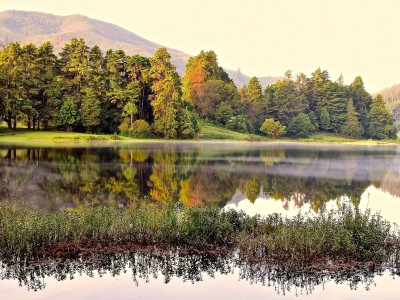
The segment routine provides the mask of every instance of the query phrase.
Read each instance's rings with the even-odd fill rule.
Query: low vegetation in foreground
[[[358,264],[377,265],[387,264],[398,269],[400,262],[400,233],[378,214],[364,213],[345,205],[337,211],[330,211],[315,217],[297,216],[291,219],[287,219],[275,213],[264,218],[258,216],[250,217],[243,212],[232,210],[222,210],[216,207],[200,206],[191,207],[176,203],[136,205],[124,210],[108,206],[86,208],[80,211],[62,211],[52,214],[15,206],[7,203],[0,203],[0,257],[5,258],[35,260],[47,257],[73,258],[88,254],[118,251],[132,251],[149,247],[185,251],[221,253],[237,252],[241,260],[249,262],[278,264],[291,269],[321,269],[338,265],[342,266]]]

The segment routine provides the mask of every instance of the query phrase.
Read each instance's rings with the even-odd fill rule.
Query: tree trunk
[[[33,124],[33,129],[37,128],[36,127],[36,117],[33,117],[33,122],[32,120]]]
[[[15,115],[14,120],[14,129],[17,129],[17,120]]]
[[[28,122],[27,125],[28,129],[31,129],[31,120],[32,119],[28,118]],[[34,129],[34,128],[33,127],[33,129]]]

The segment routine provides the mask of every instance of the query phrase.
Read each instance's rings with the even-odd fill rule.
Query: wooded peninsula
[[[263,90],[257,77],[252,77],[247,86],[237,88],[229,76],[218,63],[217,56],[213,51],[202,52],[188,60],[184,75],[180,78],[166,48],[159,48],[151,58],[138,55],[128,56],[121,50],[109,50],[104,54],[98,46],[89,47],[83,39],[73,38],[57,56],[51,43],[47,42],[39,46],[32,44],[21,45],[15,42],[4,45],[0,53],[0,123],[5,122],[10,130],[22,126],[32,129],[57,130],[97,133],[115,133],[132,137],[157,137],[169,139],[186,139],[195,138],[199,132],[202,120],[239,132],[267,135],[274,139],[280,136],[306,137],[315,132],[331,132],[339,136],[357,139],[397,139],[397,132],[392,115],[385,106],[382,96],[378,94],[374,98],[365,90],[362,78],[358,76],[350,85],[345,85],[341,75],[335,82],[330,79],[328,71],[319,68],[308,77],[303,73],[293,76],[291,70],[287,71],[282,79],[268,86]]]

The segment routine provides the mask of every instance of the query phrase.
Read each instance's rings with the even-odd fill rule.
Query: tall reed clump
[[[392,228],[390,223],[386,221],[378,214],[373,214],[368,210],[364,213],[349,206],[342,206],[339,210],[326,212],[312,218],[299,215],[291,219],[281,217],[280,215],[274,214],[259,220],[252,229],[241,233],[238,239],[238,245],[240,252],[240,256],[250,260],[258,261],[267,260],[285,263],[288,267],[306,267],[318,262],[348,262],[352,261],[361,262],[368,262],[380,264],[390,260],[398,265],[400,244],[399,232]]]
[[[219,208],[202,206],[189,207],[172,203],[164,204],[148,204],[123,210],[110,206],[102,206],[91,208],[86,208],[80,211],[62,211],[55,213],[46,213],[41,211],[17,207],[9,204],[0,202],[0,255],[5,256],[11,255],[33,257],[40,250],[51,247],[59,243],[72,243],[85,246],[100,244],[106,247],[129,242],[144,246],[151,245],[160,246],[193,247],[199,250],[210,249],[232,245],[235,237],[241,230],[248,217],[241,213],[234,211],[221,212]]]
[[[327,212],[312,218],[299,215],[291,219],[275,214],[262,218],[258,216],[250,217],[244,213],[233,210],[222,210],[216,207],[202,206],[191,207],[176,203],[136,205],[124,210],[109,206],[102,206],[75,211],[64,211],[49,213],[17,207],[0,201],[0,256],[33,258],[46,249],[66,243],[77,245],[77,248],[101,245],[102,248],[130,243],[139,246],[150,245],[166,249],[170,247],[192,249],[207,251],[219,249],[238,250],[240,260],[281,263],[288,267],[305,267],[319,261],[348,261],[382,263],[391,261],[395,265],[399,266],[400,240],[398,231],[392,229],[390,224],[377,214],[372,214],[368,211],[364,213],[349,207],[343,207],[336,211]]]

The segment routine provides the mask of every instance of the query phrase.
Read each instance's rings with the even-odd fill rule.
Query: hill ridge
[[[125,51],[128,55],[137,54],[149,57],[153,55],[157,48],[166,47],[138,35],[118,25],[79,14],[61,16],[49,13],[29,11],[13,10],[7,10],[0,13],[0,34],[6,37],[8,42],[17,41],[21,43],[29,43],[40,44],[46,41],[50,41],[54,46],[56,53],[59,53],[65,44],[69,42],[72,37],[83,38],[90,47],[97,45],[104,51],[111,49],[120,49]],[[186,63],[190,56],[182,51],[169,47],[165,48],[171,53],[172,61],[177,68],[178,73],[182,75],[185,69]],[[225,69],[236,85],[239,88],[248,82],[250,77],[237,71]],[[279,77],[268,76],[264,77],[258,77],[263,87],[276,81]]]

